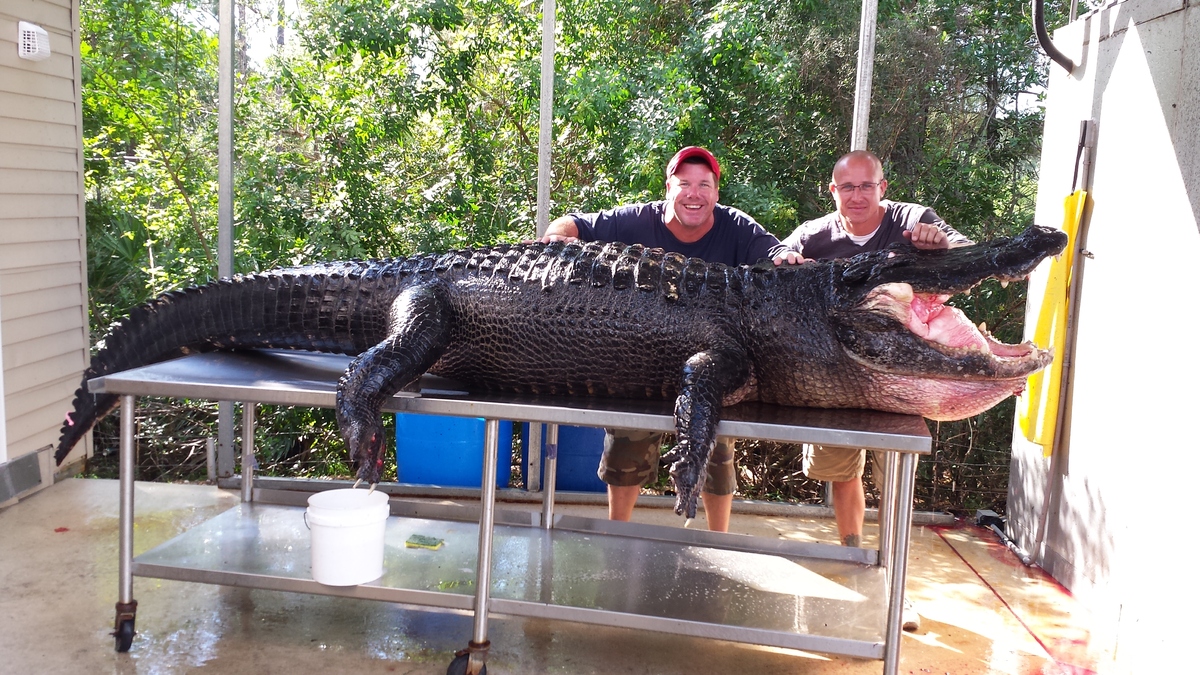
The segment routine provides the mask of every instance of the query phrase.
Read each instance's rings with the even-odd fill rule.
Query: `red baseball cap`
[[[692,157],[700,157],[709,166],[718,182],[720,178],[720,166],[715,156],[705,148],[697,146],[688,146],[677,152],[669,162],[666,168],[666,177],[668,178],[676,172],[679,164]]]

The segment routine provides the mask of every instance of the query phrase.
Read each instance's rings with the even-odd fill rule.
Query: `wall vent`
[[[51,55],[48,34],[44,29],[32,23],[21,21],[18,24],[19,35],[18,40],[20,58],[36,61],[42,61]]]
[[[28,490],[41,484],[41,480],[38,453],[33,452],[8,462],[0,463],[0,503],[7,501]]]

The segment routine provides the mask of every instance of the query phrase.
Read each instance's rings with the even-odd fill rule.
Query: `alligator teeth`
[[[1000,284],[1002,288],[1007,288],[1008,282],[1009,284],[1008,280],[1002,280],[1001,279]]]
[[[987,327],[986,322],[980,322],[978,326],[979,329],[981,333],[986,334],[987,334]]]

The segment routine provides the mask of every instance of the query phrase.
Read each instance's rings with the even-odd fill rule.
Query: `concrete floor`
[[[134,578],[138,633],[128,654],[115,653],[111,633],[117,589],[117,482],[69,478],[0,512],[0,673],[111,673],[118,675],[325,673],[440,675],[471,634],[471,616],[414,609],[387,603],[141,578]],[[965,526],[950,528],[914,528],[907,591],[924,618],[920,631],[903,636],[900,673],[1045,675],[1103,672],[1112,655],[1088,630],[1089,621],[1067,592],[1037,568],[1026,568],[986,530]],[[494,675],[621,673],[651,675],[880,673],[883,663],[728,642],[537,619],[493,617],[488,624],[492,645],[487,670]],[[208,486],[138,483],[136,495],[135,555],[237,504],[238,494]],[[765,536],[828,542],[837,540],[830,520],[735,514],[731,530]],[[634,518],[643,522],[678,523],[670,511],[642,508]],[[600,507],[563,506],[557,511],[600,517]]]

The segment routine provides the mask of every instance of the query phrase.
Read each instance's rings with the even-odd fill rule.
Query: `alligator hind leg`
[[[381,418],[383,403],[403,387],[419,378],[439,359],[446,347],[451,326],[451,311],[445,288],[436,282],[408,288],[396,298],[391,309],[391,323],[388,337],[355,358],[339,381],[336,399],[336,414],[338,423],[352,459],[358,468],[357,477],[373,484],[379,482],[383,463],[383,451],[386,445]]]
[[[677,494],[675,512],[690,518],[695,517],[702,474],[716,441],[716,429],[720,419],[720,410],[723,404],[735,402],[729,398],[737,398],[750,380],[750,371],[746,357],[739,352],[728,350],[710,350],[694,354],[684,366],[682,387],[676,402],[674,414],[677,428],[677,445],[662,458],[673,463],[670,471]]]

